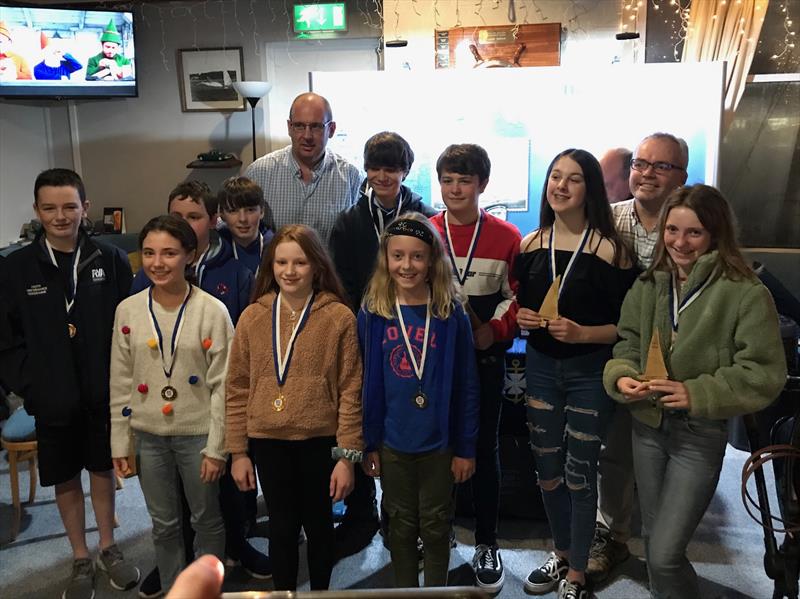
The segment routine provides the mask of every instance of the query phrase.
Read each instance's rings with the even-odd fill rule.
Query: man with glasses
[[[291,144],[258,159],[247,168],[245,176],[257,183],[264,190],[264,198],[272,209],[276,228],[289,224],[304,224],[317,230],[323,242],[327,245],[337,214],[357,201],[361,175],[356,167],[327,148],[327,143],[334,135],[336,128],[329,102],[323,97],[313,93],[303,93],[293,101],[287,123]]]
[[[652,263],[655,244],[658,236],[657,227],[660,210],[670,193],[687,181],[688,147],[684,140],[667,133],[655,133],[643,139],[636,149],[631,160],[629,183],[633,199],[611,204],[617,229],[623,239],[632,249],[641,268],[645,269]],[[587,576],[596,583],[606,579],[613,568],[627,559],[630,553],[626,543],[630,537],[631,516],[634,504],[634,475],[631,442],[631,418],[629,410],[619,404],[613,416],[600,454],[598,477],[598,520],[586,572]]]

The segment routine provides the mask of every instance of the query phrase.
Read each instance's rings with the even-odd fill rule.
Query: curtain
[[[723,123],[723,135],[732,122],[735,109],[744,91],[747,76],[755,53],[763,21],[767,11],[769,0],[693,0],[690,9],[689,25],[682,55],[682,62],[727,61],[725,88]]]

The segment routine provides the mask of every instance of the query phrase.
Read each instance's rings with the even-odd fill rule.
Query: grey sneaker
[[[82,558],[74,560],[71,578],[66,589],[62,592],[62,599],[94,599],[95,595],[94,585],[95,579],[95,575],[94,566],[92,560],[88,558]]]
[[[599,522],[596,527],[587,565],[586,576],[594,583],[601,582],[607,578],[613,568],[627,560],[630,555],[627,545],[614,540],[609,529]]]
[[[140,579],[140,573],[139,569],[126,562],[121,552],[115,544],[100,552],[97,559],[97,564],[98,568],[108,574],[110,585],[115,589],[123,591],[128,590],[136,586]]]

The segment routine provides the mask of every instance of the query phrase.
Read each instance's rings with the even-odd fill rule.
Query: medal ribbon
[[[558,295],[559,299],[565,285],[567,278],[571,272],[577,257],[582,253],[591,232],[587,222],[583,231],[581,241],[573,252],[561,279],[561,283],[558,290]],[[549,248],[551,283],[554,281],[557,275],[556,269],[555,246],[555,225],[551,226],[549,241]]]
[[[77,271],[80,259],[81,251],[80,247],[78,246],[72,255],[71,269],[72,273],[69,290],[69,298],[65,293],[65,306],[67,315],[69,315],[74,305],[77,292],[77,279],[78,275]],[[58,266],[53,249],[49,241],[45,238],[45,242],[52,264],[58,268]]]
[[[470,266],[475,252],[476,244],[482,224],[482,212],[479,211],[478,219],[475,225],[471,241],[466,254],[463,274],[460,274],[455,261],[456,255],[450,232],[448,217],[448,211],[444,212],[444,221],[446,236],[446,245],[455,276],[461,286],[463,287],[468,276]]]
[[[163,335],[157,320],[153,307],[153,286],[150,286],[148,293],[148,310],[152,328],[158,340],[159,351],[162,363],[162,368],[166,378],[169,380],[173,371],[178,340],[182,330],[184,312],[192,292],[192,286],[188,284],[188,289],[179,310],[173,330],[170,347],[171,352],[169,365],[168,369],[165,363],[163,344]]]
[[[384,222],[383,210],[374,204],[379,201],[375,198],[374,189],[369,186],[366,189],[366,193],[369,199],[369,206],[370,214],[374,230],[379,243],[381,235],[385,227],[388,223]],[[398,195],[397,204],[393,212],[394,212],[395,217],[400,214],[403,201],[402,193]],[[376,217],[378,222],[376,224]]]
[[[279,291],[273,303],[273,320],[272,324],[273,356],[278,386],[282,387],[285,382],[292,356],[296,338],[304,327],[308,319],[315,296],[313,292],[307,298],[301,313],[299,321],[293,330],[287,345],[286,354],[281,356],[280,321],[281,294]]]
[[[717,270],[713,270],[701,284],[697,286],[685,295],[682,301],[679,302],[679,295],[675,272],[673,273],[670,282],[670,293],[672,300],[670,303],[670,316],[673,332],[677,332],[679,315],[687,308],[698,298],[711,282],[714,274]]]
[[[263,254],[264,242],[263,234],[259,231],[258,237],[259,241],[259,261]],[[234,259],[238,261],[239,260],[237,248],[237,244],[232,238],[232,242],[234,257]],[[256,270],[254,277],[257,277],[260,266]]]
[[[420,384],[422,381],[426,358],[428,345],[428,339],[430,328],[431,309],[430,294],[429,289],[426,305],[426,316],[424,332],[423,345],[419,364],[417,363],[410,340],[408,336],[399,301],[396,297],[395,301],[397,316],[403,336],[404,342],[408,355]]]
[[[205,268],[205,259],[211,248],[210,242],[206,249],[200,256],[194,266],[194,273],[197,280],[197,286],[200,287],[202,282],[202,278],[204,274]],[[235,241],[234,246],[235,248]]]

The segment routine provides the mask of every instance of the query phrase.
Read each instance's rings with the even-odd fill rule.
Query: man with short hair
[[[604,180],[604,184],[607,194],[609,203],[613,204],[619,202],[632,198],[629,184],[630,168],[631,160],[633,156],[631,151],[626,148],[615,148],[606,151],[599,161],[602,171]]]
[[[0,381],[25,399],[25,409],[35,417],[39,476],[42,486],[55,486],[55,499],[73,554],[72,576],[63,594],[63,599],[91,599],[95,594],[95,566],[108,574],[111,586],[122,591],[136,586],[141,572],[125,561],[114,540],[115,481],[111,459],[109,389],[111,336],[117,304],[128,295],[132,274],[126,255],[120,250],[90,238],[81,226],[89,205],[81,177],[72,170],[57,168],[41,172],[34,183],[34,210],[43,227],[33,242],[4,259],[0,273],[0,303],[3,307],[0,328]],[[86,522],[81,472],[88,469],[91,499],[99,534],[99,553],[93,562],[87,545],[85,529]]]
[[[637,147],[632,158],[629,182],[633,199],[611,205],[618,232],[634,253],[640,267],[644,269],[651,265],[658,234],[658,219],[661,208],[671,192],[685,183],[687,178],[688,148],[685,141],[667,133],[655,133],[643,139]],[[618,403],[607,432],[605,444],[601,448],[598,476],[598,520],[586,573],[595,583],[605,579],[613,568],[627,559],[629,555],[627,544],[630,534],[631,517],[634,501],[634,477],[631,438],[631,418],[629,409]]]
[[[328,243],[338,213],[356,202],[362,177],[357,167],[327,148],[328,141],[333,137],[336,127],[330,105],[325,98],[313,93],[303,93],[293,100],[287,125],[292,144],[258,159],[247,168],[245,175],[263,188],[265,201],[272,207],[276,229],[288,224],[302,224],[315,228],[324,243]]]

